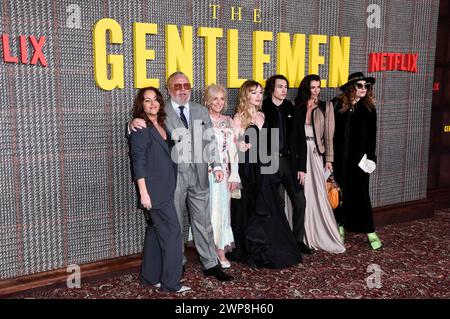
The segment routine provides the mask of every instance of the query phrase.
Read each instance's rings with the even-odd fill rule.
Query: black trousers
[[[174,204],[170,203],[165,207],[158,209],[150,209],[150,214],[146,216],[148,225],[146,231],[143,253],[143,260],[141,270],[140,279],[142,284],[149,285],[161,284],[161,289],[165,291],[176,291],[181,288],[182,266],[183,259],[181,229]]]
[[[299,192],[294,183],[298,182],[296,178],[297,172],[294,172],[289,157],[280,157],[279,166],[279,174],[281,178],[280,195],[284,202],[284,191],[281,185],[283,185],[293,206],[293,217],[292,215],[293,232],[294,236],[298,243],[302,243],[303,241],[305,231],[304,228],[304,218],[305,212],[306,202],[302,185]]]

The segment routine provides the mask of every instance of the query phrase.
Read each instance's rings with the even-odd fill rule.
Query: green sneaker
[[[377,232],[372,232],[374,233],[368,233],[368,238],[371,246],[374,250],[378,249],[382,247],[382,244],[376,233]]]
[[[344,243],[345,237],[345,231],[344,226],[340,225],[338,227],[340,236],[342,241],[342,243]]]

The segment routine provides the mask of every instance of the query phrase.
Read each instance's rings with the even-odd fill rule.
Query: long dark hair
[[[141,118],[145,120],[147,126],[153,126],[153,124],[144,111],[143,105],[144,97],[145,92],[149,90],[154,92],[156,95],[156,99],[160,106],[157,115],[157,120],[158,124],[164,127],[164,123],[166,118],[166,114],[164,108],[164,99],[162,95],[158,89],[154,87],[145,87],[147,88],[142,88],[138,91],[133,103],[132,114],[133,118]]]
[[[319,76],[315,74],[311,74],[306,76],[305,76],[301,82],[298,89],[297,94],[295,101],[295,106],[298,107],[306,107],[306,105],[311,96],[311,82],[314,81],[319,81],[319,84],[321,80]]]

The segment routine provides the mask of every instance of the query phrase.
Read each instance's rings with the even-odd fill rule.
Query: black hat
[[[375,78],[371,77],[365,77],[363,73],[361,72],[357,72],[350,74],[348,77],[348,82],[340,87],[340,89],[344,92],[348,85],[349,85],[361,80],[363,80],[372,84],[372,85],[375,84]]]

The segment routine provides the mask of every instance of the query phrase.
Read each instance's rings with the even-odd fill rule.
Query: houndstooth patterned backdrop
[[[158,23],[158,34],[147,44],[156,50],[156,60],[148,64],[148,74],[165,82],[165,47],[164,28],[165,24],[190,25],[194,26],[194,81],[193,100],[199,101],[204,87],[204,39],[196,36],[196,28],[200,26],[218,27],[224,29],[224,37],[218,41],[218,83],[226,83],[226,29],[239,29],[239,71],[241,77],[252,78],[251,32],[255,30],[296,33],[351,36],[350,72],[361,71],[367,73],[367,57],[369,52],[419,53],[417,74],[394,71],[370,74],[377,78],[376,91],[378,118],[378,167],[371,180],[371,193],[374,207],[426,198],[428,146],[436,31],[439,4],[437,0],[341,1],[278,0],[242,1],[226,0],[132,1],[82,0],[42,1],[13,0],[0,2],[0,33],[9,35],[12,55],[19,56],[18,38],[20,34],[46,37],[44,52],[49,67],[0,62],[0,280],[65,267],[71,263],[82,264],[141,252],[145,223],[142,213],[136,209],[136,194],[131,178],[125,127],[134,96],[132,22]],[[93,51],[92,30],[96,21],[108,17],[114,19],[122,26],[124,44],[108,46],[108,52],[124,55],[125,75],[125,88],[106,92],[96,86],[93,71]],[[381,10],[381,28],[367,28],[367,6],[377,4]],[[265,67],[265,77],[276,72],[276,40],[265,44],[265,51],[271,55],[271,63]],[[242,7],[243,21],[232,21],[230,16],[231,6]],[[70,24],[71,4],[79,9],[79,28]],[[233,111],[236,101],[237,89],[229,89],[229,114]],[[327,88],[322,90],[322,99],[330,99],[338,93],[337,89]],[[212,20],[209,4],[220,4],[218,20]],[[261,23],[252,23],[253,8],[261,8]],[[320,68],[320,75],[327,79],[328,69],[326,65]],[[320,54],[328,56],[328,45],[323,45]],[[289,97],[295,99],[296,89],[290,89]]]

